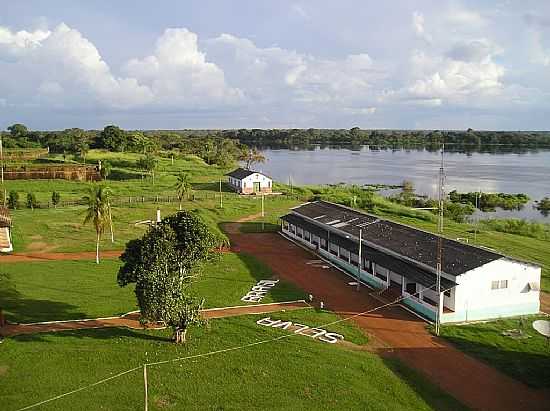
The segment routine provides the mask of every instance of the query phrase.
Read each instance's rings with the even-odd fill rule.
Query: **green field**
[[[216,355],[148,367],[149,409],[237,410],[246,409],[290,409],[423,410],[463,410],[457,402],[402,365],[389,367],[377,355],[342,346],[323,343],[303,336],[294,335],[289,338]],[[260,316],[246,316],[211,321],[209,327],[191,330],[189,342],[184,347],[168,343],[169,331],[141,331],[122,329],[103,329],[23,336],[5,340],[0,351],[0,369],[2,385],[2,409],[9,411],[41,401],[141,365],[145,362],[154,362],[218,350],[282,336],[286,331],[259,326],[255,322]],[[139,369],[119,378],[41,406],[42,410],[86,410],[97,409],[130,410],[143,409],[143,371]],[[306,310],[271,316],[305,324],[320,325],[334,321],[334,315]],[[363,343],[364,339],[356,329],[346,324],[338,326],[326,326],[328,330],[341,332],[349,342]]]
[[[522,319],[509,319],[475,324],[451,326],[446,324],[441,330],[442,335],[461,350],[488,363],[502,372],[531,386],[538,388],[550,388],[550,349],[547,339],[532,328],[532,322],[537,319],[549,319],[545,316],[529,316]],[[514,330],[522,330],[522,338],[515,338],[503,335],[503,331]]]
[[[5,264],[0,271],[1,288],[0,297],[7,319],[14,322],[33,322],[103,317],[123,314],[137,309],[132,285],[122,288],[116,283],[116,275],[120,264],[118,260],[104,259],[99,266],[93,261],[53,261]],[[273,275],[271,271],[251,256],[225,253],[217,259],[205,265],[202,274],[192,288],[197,296],[205,299],[205,308],[245,305],[240,299],[261,279],[270,279]],[[304,293],[282,280],[267,294],[262,303],[281,301],[291,301],[304,298]]]

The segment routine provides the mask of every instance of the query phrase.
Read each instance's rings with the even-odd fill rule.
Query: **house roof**
[[[8,208],[1,206],[0,207],[0,227],[9,227],[11,224],[11,219],[10,214]]]
[[[406,262],[398,258],[384,253],[362,243],[362,255],[371,261],[397,273],[406,273],[407,278],[415,281],[427,287],[433,287],[436,280],[435,274],[429,272],[421,268]],[[289,214],[280,218],[290,223],[301,227],[315,235],[321,238],[327,239],[328,235],[327,230],[320,227],[295,214]],[[336,244],[357,256],[358,250],[358,243],[339,235],[332,234],[329,241]],[[452,288],[457,284],[443,277],[441,279],[441,285],[444,290]]]
[[[230,176],[239,180],[241,180],[253,174],[259,174],[263,175],[267,177],[266,175],[260,172],[252,170],[247,170],[243,168],[237,168],[237,169],[230,172],[226,174],[226,176]]]
[[[411,260],[419,264],[435,269],[437,264],[437,246],[438,236],[418,229],[386,220],[333,203],[322,201],[317,201],[294,208],[292,213],[308,218],[310,223],[340,231],[356,238],[360,235],[358,230],[362,230],[362,239],[372,248],[387,254],[392,254],[406,261]],[[442,243],[442,271],[453,276],[461,275],[471,270],[503,257],[503,255],[491,251],[452,240],[443,238]]]

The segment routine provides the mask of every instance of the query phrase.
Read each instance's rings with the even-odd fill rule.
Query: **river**
[[[437,179],[441,158],[440,153],[423,150],[378,150],[364,146],[359,149],[339,148],[323,148],[316,146],[312,149],[263,149],[267,162],[256,167],[276,180],[288,183],[289,179],[296,185],[348,183],[357,185],[376,184],[399,185],[405,180],[412,181],[417,193],[433,197],[437,194]],[[536,152],[520,153],[474,153],[446,152],[444,156],[444,166],[446,177],[445,191],[471,192],[478,190],[486,192],[525,193],[536,201],[546,196],[550,197],[550,150],[540,150]],[[481,218],[522,218],[550,222],[550,216],[543,216],[530,202],[522,210],[516,211],[497,210],[496,212],[478,213]]]

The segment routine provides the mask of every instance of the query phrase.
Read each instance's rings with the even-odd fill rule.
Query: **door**
[[[253,190],[255,193],[260,192],[260,182],[254,182],[253,185]]]

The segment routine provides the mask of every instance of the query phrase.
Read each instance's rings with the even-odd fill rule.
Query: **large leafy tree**
[[[182,200],[185,195],[189,201],[189,194],[192,188],[192,186],[189,173],[182,172],[177,176],[177,180],[175,186],[177,196],[179,200],[179,209],[182,210]]]
[[[107,125],[101,132],[98,137],[98,145],[100,148],[104,148],[108,149],[112,151],[124,151],[128,143],[128,138],[126,132],[117,126],[113,125]]]
[[[197,278],[201,264],[214,256],[214,248],[221,243],[203,221],[192,212],[182,211],[166,218],[156,225],[151,227],[141,239],[133,240],[127,243],[126,249],[120,258],[124,264],[118,271],[117,282],[121,287],[135,282],[135,291],[143,322],[164,322],[173,328],[175,343],[185,342],[188,326],[202,324],[200,313],[202,303],[192,293],[191,286],[193,278]]]
[[[99,246],[101,237],[107,226],[111,226],[111,235],[112,233],[112,215],[110,207],[110,200],[111,190],[107,187],[97,185],[93,185],[88,189],[88,193],[83,199],[87,207],[83,224],[93,223],[96,233],[96,263],[99,264]]]

